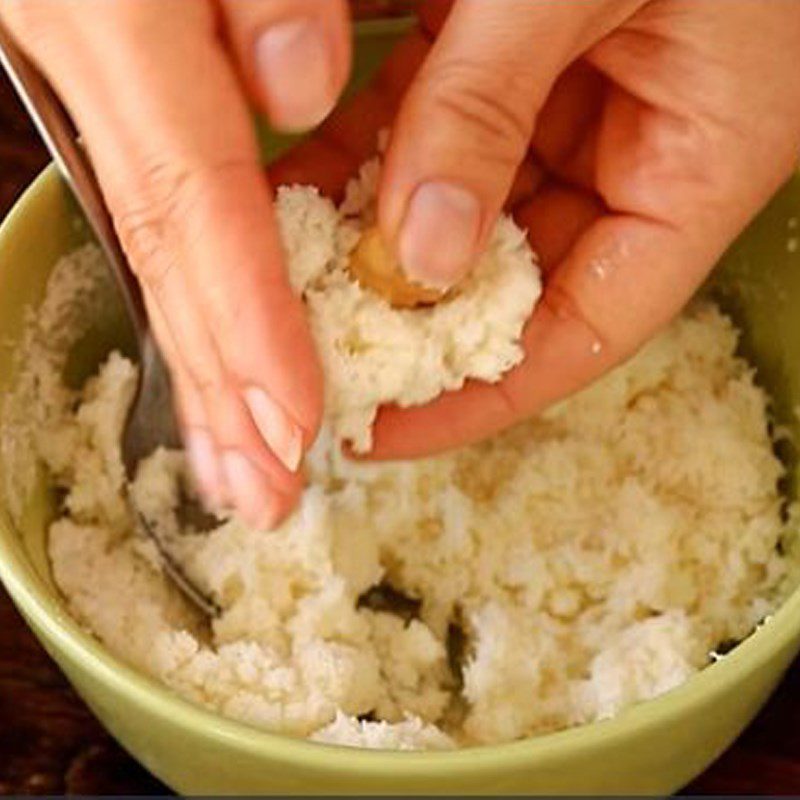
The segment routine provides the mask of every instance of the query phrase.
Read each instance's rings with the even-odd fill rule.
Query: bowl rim
[[[689,713],[692,708],[724,693],[759,670],[785,648],[796,647],[800,638],[800,586],[796,587],[769,619],[729,654],[690,677],[686,682],[658,697],[635,704],[614,717],[504,744],[472,746],[448,751],[406,751],[374,750],[319,743],[270,732],[224,716],[184,698],[162,683],[118,659],[68,614],[63,603],[11,544],[20,534],[6,514],[0,514],[0,579],[27,621],[42,633],[47,642],[114,695],[156,717],[166,718],[175,726],[193,730],[195,734],[256,757],[273,759],[330,774],[359,772],[371,776],[415,778],[438,777],[457,770],[462,775],[490,769],[500,771],[522,763],[534,763],[541,767],[581,753],[636,739],[652,728],[665,726]],[[0,226],[0,255],[19,231],[43,214],[41,208],[60,180],[52,163],[45,168],[18,199]],[[398,22],[377,21],[359,25],[360,33],[397,31]],[[10,269],[0,257],[0,270]]]

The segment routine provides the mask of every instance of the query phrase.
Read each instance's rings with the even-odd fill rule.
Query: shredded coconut
[[[419,750],[417,749],[438,750],[451,749],[454,745],[453,741],[433,725],[426,725],[418,719],[412,719],[393,724],[384,722],[360,721],[339,713],[333,722],[310,737],[312,741],[372,749]]]
[[[65,359],[52,357],[48,338],[60,315],[40,315],[26,347],[36,378],[35,445],[64,495],[63,512],[48,530],[53,575],[72,613],[117,656],[155,677],[182,695],[227,716],[279,733],[362,747],[433,749],[514,740],[610,716],[627,706],[669,690],[703,667],[719,643],[743,638],[779,602],[788,564],[777,548],[784,529],[777,483],[783,474],[767,430],[767,401],[747,364],[736,355],[737,334],[731,322],[709,303],[695,305],[637,356],[591,388],[491,441],[413,463],[356,464],[342,457],[338,440],[351,435],[365,445],[374,407],[388,395],[416,403],[473,373],[494,377],[516,359],[518,324],[538,292],[529,251],[511,222],[500,222],[491,253],[459,308],[456,301],[412,324],[411,312],[392,311],[348,281],[340,265],[349,221],[311,188],[280,191],[278,208],[294,285],[305,297],[330,382],[328,423],[307,462],[309,485],[292,517],[277,532],[252,531],[233,518],[208,535],[180,529],[173,515],[184,465],[182,453],[159,450],[142,464],[131,492],[137,506],[170,522],[171,548],[192,580],[216,600],[223,612],[212,622],[202,619],[165,577],[151,545],[137,537],[126,503],[118,441],[137,375],[131,363],[114,353],[80,391],[67,388],[59,378]],[[50,292],[75,299],[62,287],[100,254],[86,248],[56,266]],[[413,363],[415,383],[434,371],[423,391],[410,384],[405,360],[385,342],[424,342]],[[346,348],[351,336],[377,350],[366,368]],[[491,310],[524,291],[528,295],[509,312]],[[4,413],[3,436],[16,417]],[[486,317],[473,326],[467,310]],[[491,353],[477,371],[474,357]],[[342,375],[355,387],[349,400]]]
[[[386,300],[355,282],[347,270],[347,259],[372,211],[380,164],[376,160],[363,165],[358,179],[351,182],[341,210],[311,187],[285,187],[278,189],[276,206],[293,286],[304,298],[326,378],[326,418],[335,438],[350,440],[357,452],[371,447],[371,426],[379,406],[390,401],[402,406],[419,405],[446,391],[460,388],[468,377],[493,382],[522,360],[523,351],[518,338],[541,292],[538,267],[524,232],[508,217],[502,217],[496,225],[487,250],[453,299],[424,309],[394,310]]]

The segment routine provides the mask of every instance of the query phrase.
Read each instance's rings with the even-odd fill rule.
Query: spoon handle
[[[0,23],[0,61],[16,90],[60,172],[70,187],[106,256],[140,343],[147,336],[148,322],[139,286],[121,247],[94,171],[70,116],[49,83],[16,44],[6,29]]]

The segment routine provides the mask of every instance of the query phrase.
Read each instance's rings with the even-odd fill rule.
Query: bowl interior
[[[741,350],[757,368],[757,378],[774,399],[774,420],[800,440],[800,427],[797,411],[800,406],[800,296],[800,177],[796,177],[785,186],[724,257],[704,290],[716,298],[743,330]],[[27,312],[40,304],[50,271],[57,259],[91,238],[69,194],[51,169],[18,204],[0,231],[0,397],[13,389],[17,373],[13,352],[21,339]],[[74,631],[52,582],[45,549],[45,527],[54,509],[45,475],[40,475],[34,492],[26,500],[21,520],[13,520],[4,498],[0,497],[0,557],[5,553],[14,567],[4,568],[3,579],[29,596],[38,597],[52,625],[63,625]],[[115,348],[129,349],[130,339],[116,300],[111,294],[98,310],[91,332],[76,351],[70,363],[71,379],[78,380],[92,372],[106,353]],[[376,26],[358,41],[357,82],[365,80],[397,33],[397,26]],[[798,498],[800,474],[795,448],[786,443],[780,451],[789,469],[784,489],[790,499]],[[291,139],[274,137],[261,127],[265,157],[271,157],[291,143]],[[101,650],[80,633],[72,634],[85,650]],[[790,604],[795,611],[800,603],[800,591],[795,592]],[[0,472],[14,468],[0,460]],[[783,617],[782,625],[798,625]]]
[[[74,199],[50,167],[9,214],[0,233],[0,251],[3,255],[0,267],[0,397],[11,391],[17,378],[19,364],[15,362],[15,350],[23,335],[28,314],[42,302],[50,272],[59,258],[94,239]],[[95,371],[107,354],[116,348],[131,357],[135,353],[131,330],[125,320],[124,307],[110,284],[94,309],[91,326],[70,354],[66,376],[69,383],[78,386]],[[19,518],[19,536],[37,579],[55,592],[46,553],[46,527],[55,510],[45,475],[41,475]],[[397,38],[411,23],[405,19],[358,22],[352,77],[344,95],[349,96],[370,79]],[[264,162],[268,163],[303,137],[275,134],[260,117],[255,120]],[[7,507],[0,488],[0,523],[12,524]],[[15,468],[0,457],[0,471]],[[32,223],[31,217],[38,217],[39,223]]]

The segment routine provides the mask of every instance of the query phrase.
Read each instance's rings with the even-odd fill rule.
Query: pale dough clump
[[[209,626],[164,577],[152,545],[136,536],[124,494],[118,439],[136,378],[133,365],[115,353],[80,391],[67,388],[58,378],[58,358],[39,363],[42,410],[36,413],[36,446],[65,494],[62,513],[49,530],[49,550],[54,576],[72,613],[114,653],[199,704],[271,731],[361,747],[440,748],[514,740],[613,715],[623,707],[669,690],[703,667],[719,642],[743,638],[780,600],[788,561],[777,548],[785,529],[777,483],[783,472],[767,431],[766,395],[754,385],[751,368],[735,354],[737,334],[729,320],[708,303],[691,309],[630,362],[581,394],[490,442],[415,463],[352,464],[339,452],[341,436],[364,438],[375,406],[388,390],[411,403],[477,372],[493,376],[517,358],[514,340],[536,292],[529,253],[511,223],[500,223],[490,259],[459,309],[455,302],[426,316],[425,333],[351,284],[329,253],[346,251],[341,215],[311,189],[283,191],[278,202],[295,284],[307,299],[328,374],[349,375],[357,399],[349,405],[343,381],[333,385],[327,411],[337,420],[327,427],[308,460],[309,485],[295,514],[276,532],[253,531],[232,519],[208,535],[174,527],[169,544],[192,579],[216,600],[223,612]],[[131,494],[140,508],[170,521],[184,464],[182,453],[158,451],[142,465]],[[471,318],[502,296],[515,306],[501,321]],[[56,285],[73,266],[100,257],[88,249],[56,268]],[[363,345],[377,350],[366,368],[353,356]],[[404,359],[415,336],[420,343],[412,374]],[[448,371],[430,379],[447,352]],[[492,353],[477,370],[474,356]],[[385,341],[402,342],[399,356]],[[46,349],[47,330],[34,337]],[[513,296],[528,291],[524,305]]]
[[[434,725],[426,724],[417,718],[413,718],[392,724],[385,722],[361,721],[339,713],[334,721],[310,737],[312,741],[372,749],[416,750],[450,749],[453,742]]]
[[[371,213],[377,165],[370,162],[350,187],[343,207],[339,210],[312,187],[282,187],[277,194],[277,209],[293,286],[304,298],[326,378],[327,390],[326,417],[335,438],[350,440],[358,452],[371,448],[371,428],[378,406],[391,401],[401,406],[420,405],[447,390],[459,389],[468,377],[494,382],[524,357],[518,338],[541,292],[539,271],[524,232],[508,216],[499,219],[488,248],[455,297],[425,309],[394,310],[385,299],[359,285],[347,271],[347,259]]]

